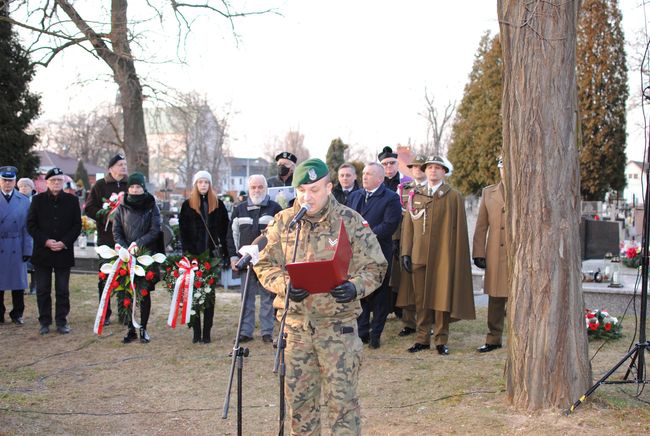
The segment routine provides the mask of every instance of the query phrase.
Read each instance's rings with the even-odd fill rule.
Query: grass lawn
[[[96,277],[89,275],[73,275],[71,279],[71,335],[39,335],[35,296],[26,296],[25,326],[19,327],[6,322],[0,329],[0,434],[236,434],[236,388],[234,384],[229,419],[221,419],[231,360],[228,356],[236,330],[239,305],[238,294],[219,293],[211,344],[191,344],[191,331],[184,326],[173,329],[166,326],[170,298],[165,291],[155,291],[149,329],[152,339],[150,344],[121,344],[125,328],[116,324],[106,327],[101,338],[94,335],[92,330],[97,304]],[[511,434],[515,433],[570,434],[581,432],[649,434],[650,430],[650,390],[642,392],[637,400],[635,385],[603,385],[570,416],[564,416],[561,410],[527,413],[514,410],[506,404],[504,374],[506,348],[482,355],[474,350],[484,342],[486,311],[479,308],[476,321],[451,324],[450,356],[440,357],[434,350],[411,354],[405,352],[414,339],[396,337],[401,327],[399,320],[389,319],[383,335],[381,348],[377,350],[364,349],[359,392],[361,400],[364,434]],[[245,434],[277,434],[278,378],[272,373],[274,350],[258,336],[249,344],[250,354],[244,361],[243,421]],[[624,355],[632,339],[635,319],[627,318],[622,339],[604,344],[592,361],[594,380],[598,379]],[[590,343],[590,358],[603,342],[595,341]],[[627,367],[626,363],[614,378],[620,378]],[[10,306],[9,295],[4,301]]]

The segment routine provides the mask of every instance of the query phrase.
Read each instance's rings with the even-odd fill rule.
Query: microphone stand
[[[225,397],[224,402],[222,419],[227,419],[235,367],[237,367],[237,435],[242,436],[242,414],[243,370],[244,357],[249,357],[249,349],[245,347],[241,347],[239,342],[248,290],[249,280],[252,268],[249,261],[247,265],[247,271],[244,286],[242,292],[242,299],[238,324],[237,330],[232,352],[232,359],[228,387]]]
[[[286,318],[289,306],[289,293],[287,288],[285,295],[284,310],[280,323],[275,360],[273,373],[279,374],[279,386],[280,390],[279,401],[279,425],[278,436],[284,436],[285,407],[285,395],[284,388],[285,384],[286,368],[285,358],[286,336],[285,330]],[[297,248],[301,230],[302,222],[298,220],[297,224],[296,233],[292,258],[292,264],[296,261]],[[289,288],[292,283],[289,280]]]

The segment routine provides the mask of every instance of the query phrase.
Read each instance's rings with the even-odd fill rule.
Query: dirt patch
[[[222,410],[231,361],[229,357],[239,312],[239,295],[219,293],[212,345],[192,344],[190,331],[185,326],[172,330],[165,325],[170,298],[164,290],[154,292],[150,331],[153,340],[148,344],[121,344],[126,328],[114,324],[107,327],[100,338],[92,333],[97,296],[94,276],[73,275],[71,281],[72,293],[71,334],[39,336],[35,296],[26,296],[26,324],[20,328],[9,323],[0,326],[0,434],[236,434],[236,385],[233,389],[229,419],[222,419]],[[484,342],[486,311],[478,310],[477,321],[451,324],[450,356],[442,357],[433,352],[405,353],[413,339],[396,337],[401,325],[395,318],[388,321],[379,350],[364,349],[359,392],[361,398],[364,434],[388,434],[395,435],[465,433],[499,434],[528,433],[572,433],[584,431],[649,433],[650,429],[650,393],[645,390],[637,400],[635,386],[602,386],[572,415],[566,418],[560,410],[531,414],[515,411],[506,404],[503,370],[506,354],[505,348],[482,356],[474,350]],[[278,427],[278,380],[272,372],[274,355],[273,348],[258,337],[249,345],[250,353],[244,364],[244,434],[275,434]],[[633,319],[626,322],[624,339],[606,344],[592,361],[595,379],[599,378],[624,355],[632,339]],[[590,343],[592,355],[601,342]]]

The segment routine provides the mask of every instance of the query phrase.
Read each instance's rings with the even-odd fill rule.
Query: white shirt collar
[[[443,185],[443,181],[440,181],[440,182],[433,186],[430,186],[427,182],[427,188],[432,190],[433,193],[437,192],[438,189]]]

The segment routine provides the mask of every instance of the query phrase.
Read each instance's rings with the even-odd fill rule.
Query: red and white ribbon
[[[106,216],[105,231],[107,231],[108,224],[112,219],[116,211],[119,206],[123,201],[124,196],[124,192],[116,193],[111,194],[109,199],[103,206],[104,209],[108,209],[108,212]]]
[[[177,263],[179,275],[176,280],[171,302],[170,306],[170,310],[167,323],[170,327],[175,328],[177,323],[178,313],[182,304],[181,321],[181,325],[185,324],[189,321],[193,300],[194,277],[196,272],[199,268],[197,260],[189,261],[188,257],[184,257]]]
[[[133,242],[128,250],[124,249],[118,244],[115,245],[115,250],[119,255],[113,264],[106,281],[99,304],[94,325],[94,333],[101,335],[106,317],[106,313],[112,290],[118,285],[118,272],[123,265],[130,277],[130,286],[132,298],[131,308],[132,312],[132,323],[135,328],[140,328],[139,324],[135,319],[135,298],[136,298],[134,282],[136,257],[131,253],[138,247]]]

